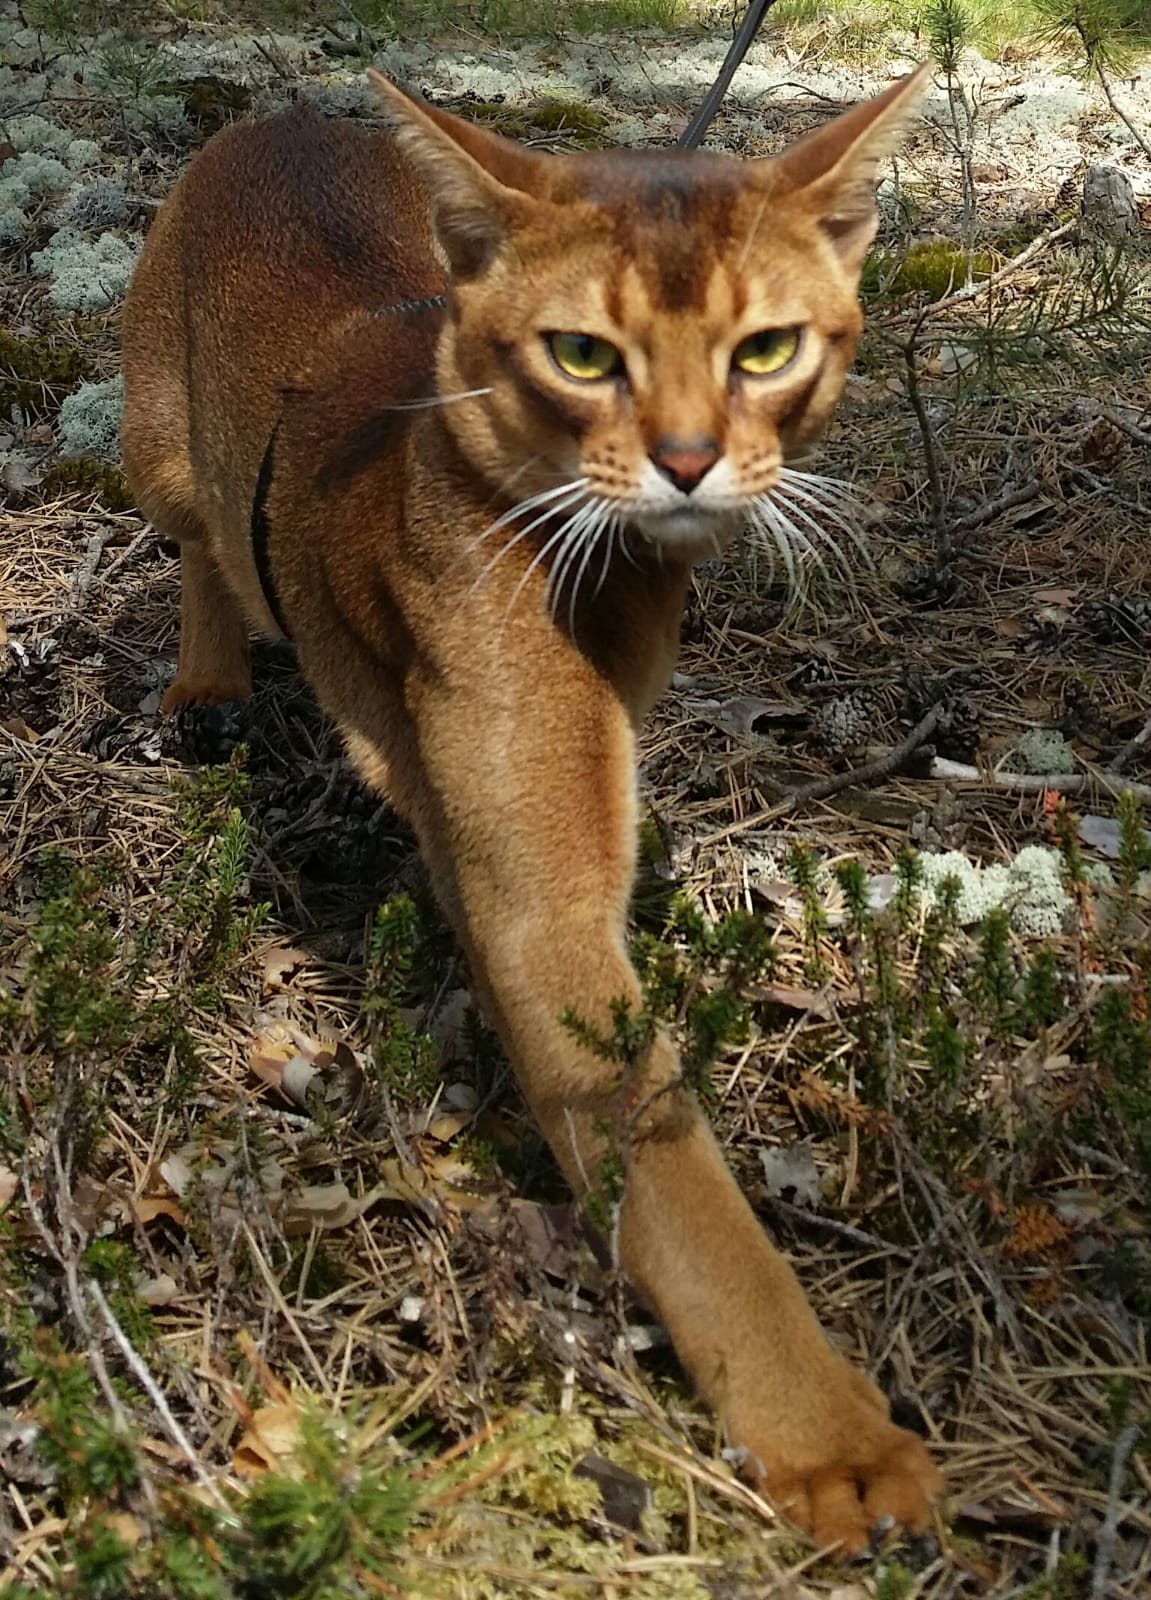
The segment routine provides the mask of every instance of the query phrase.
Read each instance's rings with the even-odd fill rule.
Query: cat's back
[[[222,130],[198,153],[160,211],[150,232],[125,306],[122,359],[128,388],[124,443],[136,459],[169,455],[179,440],[203,489],[222,503],[240,505],[249,499],[270,432],[279,416],[284,389],[309,386],[316,374],[329,368],[350,331],[385,305],[442,293],[447,278],[434,244],[427,193],[391,135],[330,118],[301,103],[278,115]],[[151,442],[161,417],[166,441]]]

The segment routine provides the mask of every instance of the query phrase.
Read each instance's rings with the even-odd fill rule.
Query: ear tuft
[[[881,163],[897,150],[911,122],[917,117],[931,74],[927,62],[874,98],[855,106],[804,137],[771,161],[784,192],[804,193],[848,269],[859,272],[879,222],[874,191]]]

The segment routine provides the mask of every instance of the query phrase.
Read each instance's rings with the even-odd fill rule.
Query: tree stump
[[[1118,241],[1135,237],[1139,234],[1142,225],[1131,182],[1122,170],[1106,165],[1092,165],[1087,170],[1084,177],[1081,213],[1085,225],[1098,236]]]

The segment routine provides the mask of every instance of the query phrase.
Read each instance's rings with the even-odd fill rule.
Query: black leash
[[[716,80],[676,144],[679,148],[693,149],[699,146],[712,122],[733,79],[774,0],[751,0],[744,15],[743,20],[727,52]]]

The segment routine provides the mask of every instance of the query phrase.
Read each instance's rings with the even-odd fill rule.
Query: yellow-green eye
[[[744,373],[759,376],[779,372],[794,359],[800,345],[800,329],[794,327],[762,330],[743,339],[733,352],[732,367]]]
[[[551,354],[559,368],[569,377],[583,381],[599,380],[615,376],[623,370],[623,362],[619,351],[607,341],[589,334],[569,332],[559,332],[546,335],[546,341]]]

